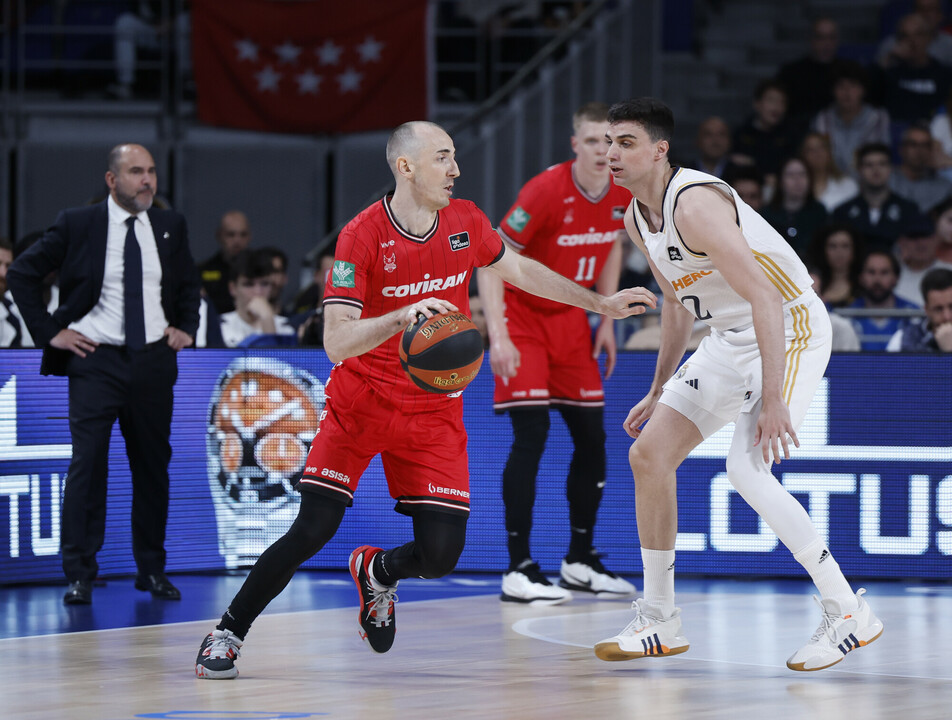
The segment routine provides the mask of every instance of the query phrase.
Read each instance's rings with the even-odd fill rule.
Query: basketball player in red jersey
[[[452,140],[442,128],[430,122],[410,122],[395,129],[387,144],[387,159],[396,180],[395,192],[359,214],[340,234],[331,275],[325,291],[324,349],[336,364],[326,385],[326,406],[296,489],[303,495],[299,513],[287,533],[261,555],[215,630],[202,642],[195,668],[198,677],[216,679],[236,678],[235,660],[252,622],[285,587],[299,565],[320,550],[335,534],[360,478],[373,456],[380,454],[390,490],[400,512],[412,517],[414,540],[388,551],[364,545],[353,552],[348,565],[360,592],[359,633],[376,653],[389,651],[395,635],[394,603],[398,579],[409,577],[439,578],[453,569],[462,550],[469,507],[468,464],[460,398],[428,393],[416,387],[401,370],[398,354],[399,334],[418,316],[468,309],[468,281],[475,266],[484,267],[523,289],[616,318],[644,312],[644,305],[655,306],[655,297],[643,288],[624,290],[607,297],[588,290],[534,262],[507,251],[487,219],[472,202],[452,199],[453,184],[459,173]]]
[[[495,377],[494,409],[509,413],[514,435],[502,482],[510,567],[503,577],[501,600],[551,606],[572,599],[571,589],[605,597],[633,595],[635,586],[605,569],[593,546],[593,531],[606,477],[605,434],[603,424],[604,395],[597,357],[603,350],[606,355],[606,379],[611,375],[617,356],[612,318],[604,317],[593,340],[586,311],[532,295],[512,285],[504,286],[496,274],[480,273],[478,277],[489,331],[491,364]],[[613,184],[605,155],[608,105],[589,102],[574,113],[571,144],[577,158],[553,166],[528,181],[498,229],[509,249],[534,259],[583,287],[595,286],[603,295],[616,292],[621,271],[623,216],[631,194]],[[554,586],[531,557],[529,540],[538,468],[548,435],[550,406],[559,411],[573,439],[574,451],[567,478],[570,533],[569,547],[561,566],[559,586]]]

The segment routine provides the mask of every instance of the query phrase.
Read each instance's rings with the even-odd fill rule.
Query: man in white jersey
[[[884,627],[862,596],[862,588],[855,595],[804,509],[771,474],[770,465],[790,456],[790,445],[799,446],[795,428],[801,423],[830,357],[831,325],[823,304],[812,291],[809,273],[787,243],[725,183],[712,175],[671,166],[667,156],[674,123],[671,109],[651,97],[614,104],[609,113],[607,156],[614,180],[634,195],[624,220],[632,241],[643,251],[664,294],[661,343],[651,390],[630,412],[623,426],[634,441],[628,454],[636,486],[637,523],[644,569],[644,597],[634,601],[635,618],[618,635],[595,644],[595,655],[606,661],[679,654],[689,649],[674,602],[674,550],[677,531],[676,470],[698,444],[731,421],[736,425],[726,465],[729,482],[769,525],[807,571],[819,590],[823,622],[809,641],[786,661],[788,668],[801,671],[820,670],[841,661],[845,654],[878,638]],[[713,328],[690,359],[678,368],[696,318]]]

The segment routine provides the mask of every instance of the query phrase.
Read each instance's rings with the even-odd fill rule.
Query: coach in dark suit
[[[41,373],[69,376],[69,420],[73,453],[64,490],[61,527],[63,566],[70,587],[63,599],[65,604],[89,604],[98,567],[96,556],[104,541],[109,440],[117,417],[124,437],[132,475],[132,542],[137,571],[135,587],[166,599],[180,599],[180,593],[165,575],[165,540],[169,495],[170,430],[178,349],[192,345],[199,322],[200,283],[189,248],[185,219],[177,212],[151,208],[157,185],[154,159],[145,147],[129,144],[116,146],[110,153],[105,178],[111,195],[98,205],[64,210],[42,239],[15,260],[8,273],[8,283],[36,345],[44,349]],[[60,306],[50,315],[42,298],[43,280],[52,270],[59,270]]]

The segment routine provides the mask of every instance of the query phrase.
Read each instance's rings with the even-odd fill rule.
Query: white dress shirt
[[[104,273],[102,287],[98,303],[84,316],[68,326],[96,342],[113,345],[125,345],[124,314],[124,291],[123,286],[125,238],[128,230],[125,222],[132,214],[118,205],[110,194],[107,201],[108,211],[108,226]],[[168,324],[161,302],[162,268],[152,227],[147,211],[136,214],[135,231],[142,257],[143,293],[146,344],[162,339]]]

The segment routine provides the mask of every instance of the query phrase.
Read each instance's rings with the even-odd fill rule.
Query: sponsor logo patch
[[[670,261],[682,261],[683,258],[678,248],[670,245],[667,249]]]
[[[511,228],[517,232],[522,232],[532,217],[523,209],[517,206],[506,220],[506,224]]]
[[[470,247],[470,241],[468,232],[463,232],[451,235],[448,238],[451,250],[456,251]]]
[[[343,261],[335,261],[332,272],[333,278],[333,286],[340,288],[355,288],[355,264]]]
[[[626,208],[625,206],[613,206],[611,212],[611,217],[613,221],[623,221]]]

